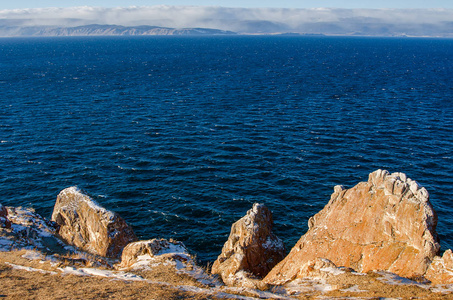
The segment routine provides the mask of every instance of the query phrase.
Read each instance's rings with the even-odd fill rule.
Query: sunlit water
[[[66,187],[77,185],[102,205],[117,212],[127,220],[142,239],[160,237],[181,240],[203,261],[215,260],[228,236],[231,224],[244,215],[254,202],[264,203],[273,211],[276,232],[290,249],[307,228],[308,218],[324,207],[337,183],[350,187],[367,179],[369,173],[379,168],[404,173],[427,188],[439,217],[438,229],[444,249],[453,245],[453,40],[308,37],[221,37],[33,38],[0,39],[0,204],[32,206],[45,217],[50,217],[57,194]]]

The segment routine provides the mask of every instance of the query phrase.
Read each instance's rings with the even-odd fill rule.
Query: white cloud
[[[94,24],[112,24],[129,26],[144,25],[149,25],[180,28],[185,27],[203,27],[237,31],[259,30],[259,26],[271,26],[267,29],[271,31],[273,26],[277,29],[289,31],[305,30],[310,23],[313,28],[323,23],[332,23],[342,28],[362,23],[385,24],[411,24],[415,25],[428,24],[436,25],[447,22],[453,22],[453,9],[340,9],[326,8],[304,9],[254,8],[230,8],[211,6],[176,6],[158,5],[160,6],[115,8],[90,7],[56,8],[0,10],[0,19],[7,20],[19,20],[25,25],[51,25],[70,26]]]

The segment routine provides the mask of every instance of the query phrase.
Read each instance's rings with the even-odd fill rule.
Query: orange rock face
[[[322,258],[328,259],[338,266],[349,267],[360,272],[365,272],[373,270],[380,270],[392,272],[404,277],[413,277],[425,274],[431,262],[440,249],[436,231],[437,217],[429,201],[428,192],[414,181],[408,178],[402,173],[390,174],[386,171],[378,170],[369,175],[369,182],[362,182],[347,190],[340,186],[336,186],[329,202],[321,211],[309,220],[309,230],[297,243],[286,258],[275,267],[266,277],[264,281],[271,284],[281,284],[294,279],[303,277],[301,266],[310,261]]]
[[[451,249],[448,249],[443,255],[442,257],[436,256],[429,267],[427,273],[426,271],[425,277],[429,280],[434,284],[453,284],[453,253]]]
[[[282,241],[272,233],[273,222],[271,213],[267,207],[261,204],[255,203],[252,209],[247,212],[247,215],[242,218],[232,225],[231,233],[218,258],[213,264],[212,269],[212,274],[220,274],[224,282],[229,285],[240,285],[250,287],[259,287],[259,282],[254,280],[262,279],[276,264],[284,258],[285,253],[285,249]]]
[[[57,233],[64,241],[81,249],[88,252],[106,257],[119,257],[124,247],[129,243],[137,240],[132,228],[118,215],[99,206],[88,196],[83,194],[76,187],[71,187],[59,192],[52,216],[52,221],[55,221],[59,226]]]

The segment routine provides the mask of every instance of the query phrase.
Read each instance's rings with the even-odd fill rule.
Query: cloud
[[[453,9],[343,9],[325,8],[305,9],[273,8],[230,8],[214,6],[179,6],[157,5],[159,6],[140,7],[106,8],[89,6],[66,8],[45,8],[6,10],[0,10],[0,21],[29,26],[38,25],[75,26],[93,24],[111,24],[129,26],[148,25],[177,28],[194,27],[214,28],[239,32],[279,32],[283,31],[304,32],[328,31],[329,25],[337,31],[360,31],[363,26],[371,27],[386,26],[394,28],[419,29],[424,25],[435,27],[440,30],[452,33]]]

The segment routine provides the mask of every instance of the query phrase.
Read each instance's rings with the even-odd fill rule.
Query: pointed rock
[[[245,216],[232,225],[230,236],[223,247],[222,252],[212,266],[212,273],[221,275],[224,282],[228,285],[240,285],[255,288],[262,288],[259,281],[280,261],[284,258],[285,250],[283,243],[272,231],[273,222],[271,213],[267,207],[261,204],[255,203]]]
[[[8,218],[8,212],[6,208],[1,203],[0,206],[0,227],[3,228],[11,228],[11,222]]]
[[[309,220],[309,229],[306,234],[302,236],[286,258],[275,267],[266,277],[264,281],[271,284],[280,284],[301,277],[301,266],[310,261],[320,258],[330,259],[337,266],[349,267],[360,272],[366,272],[372,270],[380,270],[392,272],[404,277],[415,277],[425,274],[432,260],[438,252],[440,248],[436,231],[437,217],[428,199],[428,191],[402,173],[390,174],[386,171],[378,170],[370,174],[368,182],[361,182],[351,189],[345,190],[337,186],[327,205],[317,214]]]
[[[81,249],[90,253],[102,256],[115,258],[120,256],[123,249],[129,243],[137,240],[132,228],[117,214],[107,210],[96,203],[88,196],[84,194],[76,187],[70,187],[60,192],[57,198],[52,216],[52,221],[56,222],[59,226],[57,233],[64,241]]]

